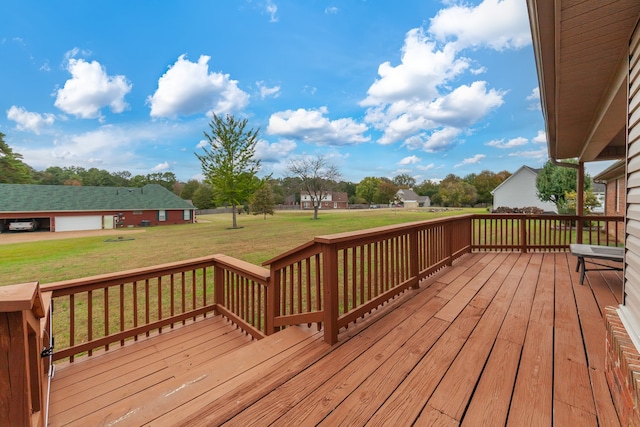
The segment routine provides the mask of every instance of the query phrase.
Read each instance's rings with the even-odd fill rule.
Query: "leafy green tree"
[[[318,156],[289,161],[288,171],[300,180],[301,186],[301,191],[310,196],[314,211],[313,220],[318,220],[318,212],[321,202],[329,191],[336,186],[336,182],[340,177],[339,171],[335,165],[331,163],[321,155],[316,155]]]
[[[393,182],[397,187],[402,188],[412,188],[415,186],[416,182],[415,178],[414,178],[407,174],[399,174],[393,178]]]
[[[194,179],[187,181],[184,185],[180,194],[180,197],[186,200],[192,200],[195,192],[202,184],[198,181]]]
[[[477,203],[492,204],[493,202],[493,196],[491,193],[497,186],[510,176],[509,171],[504,171],[497,174],[488,170],[484,170],[479,174],[470,174],[465,177],[464,180],[475,187],[478,195]]]
[[[266,221],[266,214],[273,215],[274,213],[274,209],[275,203],[271,185],[268,183],[264,183],[264,185],[256,191],[252,197],[251,202],[251,212],[255,215],[263,214]]]
[[[440,186],[439,194],[443,205],[457,207],[467,206],[475,204],[477,197],[477,193],[475,187],[463,180],[444,180]]]
[[[208,141],[209,147],[203,147],[204,154],[195,154],[201,163],[204,176],[213,189],[214,199],[217,203],[232,205],[232,227],[238,229],[236,215],[238,206],[242,206],[261,185],[262,181],[255,177],[260,168],[260,160],[255,158],[258,130],[246,130],[248,119],[237,121],[233,115],[228,115],[223,119],[214,114],[210,126],[211,133],[203,132]]]
[[[33,183],[31,168],[22,161],[22,155],[18,153],[13,152],[12,148],[4,141],[4,134],[0,132],[0,183],[19,184]]]
[[[381,204],[387,204],[395,200],[398,189],[398,186],[387,180],[381,180],[379,184],[376,192],[374,198],[374,202]]]
[[[600,206],[601,204],[594,192],[590,189],[584,192],[584,208],[585,214],[590,214],[593,209]],[[570,212],[575,213],[577,205],[577,193],[574,191],[570,191],[565,194],[566,205],[566,209]]]
[[[577,169],[570,167],[563,167],[554,165],[551,161],[547,162],[539,173],[536,180],[537,196],[542,201],[549,201],[555,203],[559,213],[563,211],[567,208],[566,194],[577,190]],[[584,185],[583,191],[588,191],[591,187],[591,178],[585,174]],[[577,164],[576,160],[570,160],[565,163]]]
[[[369,204],[373,203],[380,183],[380,179],[375,177],[364,177],[356,187],[356,195],[365,200]]]
[[[173,185],[177,182],[177,178],[173,172],[157,172],[146,175],[146,180],[148,184],[158,184],[171,191],[173,190]]]
[[[418,195],[423,196],[428,196],[431,200],[434,195],[438,193],[439,188],[439,184],[434,182],[430,180],[425,180],[414,188],[414,190]]]
[[[194,192],[192,198],[193,203],[199,210],[203,210],[215,208],[214,197],[213,191],[210,185],[206,184],[201,184]]]

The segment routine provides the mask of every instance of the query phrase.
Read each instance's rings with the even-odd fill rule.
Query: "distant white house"
[[[396,194],[397,200],[401,202],[405,208],[430,207],[430,198],[427,196],[420,196],[411,189],[399,189]]]
[[[493,208],[503,207],[516,208],[537,207],[547,212],[557,212],[557,208],[554,203],[541,201],[537,196],[536,179],[540,169],[535,169],[527,166],[523,166],[514,173],[491,192],[493,195]]]

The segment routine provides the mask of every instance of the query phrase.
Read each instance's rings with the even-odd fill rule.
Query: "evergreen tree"
[[[254,215],[263,214],[266,221],[266,214],[273,215],[274,213],[274,209],[275,203],[274,196],[271,185],[268,183],[264,183],[264,185],[255,192],[252,198],[251,205],[251,211]]]
[[[4,134],[0,132],[0,183],[17,184],[23,184],[32,183],[32,177],[31,168],[22,161],[22,155],[14,152],[8,144],[4,140]]]

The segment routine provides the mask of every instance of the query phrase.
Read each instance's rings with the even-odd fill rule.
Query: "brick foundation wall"
[[[605,374],[622,426],[640,426],[640,356],[624,327],[614,307],[606,307],[605,312],[606,343]]]

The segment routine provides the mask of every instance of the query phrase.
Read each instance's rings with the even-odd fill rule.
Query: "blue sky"
[[[213,113],[249,119],[249,128],[260,129],[257,151],[264,172],[283,178],[290,160],[320,154],[338,166],[345,180],[356,182],[367,176],[390,177],[404,172],[418,180],[442,178],[451,173],[461,176],[484,170],[514,172],[523,165],[540,167],[548,157],[525,0],[446,1],[267,0],[110,1],[106,2],[9,0],[0,3],[0,64],[0,129],[7,143],[31,166],[40,171],[50,166],[77,166],[143,174],[171,171],[182,181],[202,178],[198,154]],[[586,169],[593,174],[607,166],[595,164]]]

